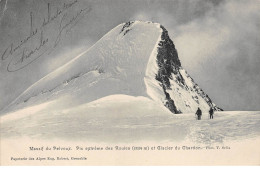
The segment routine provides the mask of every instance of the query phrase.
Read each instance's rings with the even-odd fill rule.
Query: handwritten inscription
[[[75,22],[73,26],[73,22],[77,20],[81,14],[85,12],[88,12],[92,9],[88,8],[84,8],[86,9],[82,9],[76,13],[77,14],[73,16],[69,19],[70,20],[66,22],[65,19],[67,16],[67,14],[64,14],[61,20],[59,27],[59,32],[54,44],[54,47],[56,47],[60,41],[61,39],[62,34],[69,26],[73,27],[76,23]]]
[[[51,53],[59,44],[64,36],[87,14],[91,11],[91,7],[80,8],[76,10],[76,5],[78,4],[78,0],[67,2],[60,6],[56,7],[52,7],[51,3],[46,4],[47,10],[46,8],[47,14],[41,19],[42,21],[38,27],[34,27],[35,25],[35,17],[32,11],[29,16],[30,23],[30,27],[28,31],[28,36],[25,37],[18,41],[10,43],[4,50],[3,52],[0,52],[0,61],[8,61],[6,68],[8,72],[13,72],[18,71],[24,68],[39,58],[43,55],[47,53]],[[72,9],[70,12],[67,10]]]

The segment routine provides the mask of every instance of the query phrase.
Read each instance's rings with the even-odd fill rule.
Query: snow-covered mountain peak
[[[141,96],[149,98],[161,105],[165,105],[172,113],[193,112],[199,107],[204,111],[208,111],[210,107],[220,110],[198,86],[182,67],[176,50],[173,42],[170,38],[167,31],[164,27],[157,23],[137,21],[131,21],[119,25],[102,37],[99,41],[86,51],[77,56],[63,66],[52,72],[35,83],[26,90],[15,100],[11,104],[7,109],[11,110],[35,104],[39,104],[47,101],[54,100],[58,101],[62,107],[69,105],[73,106],[90,102],[106,96],[120,94],[135,96]]]

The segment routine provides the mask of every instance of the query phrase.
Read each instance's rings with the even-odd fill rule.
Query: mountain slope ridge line
[[[194,112],[199,107],[204,111],[208,111],[211,106],[216,110],[220,110],[194,81],[182,67],[177,51],[173,42],[169,36],[167,31],[162,25],[158,23],[138,21],[132,21],[120,24],[107,33],[92,46],[78,55],[68,62],[40,79],[29,87],[5,108],[10,109],[17,105],[18,108],[43,103],[49,100],[60,100],[70,106],[83,104],[111,95],[122,94],[132,96],[144,96],[166,107],[173,113],[181,113]],[[68,99],[61,99],[67,95]]]

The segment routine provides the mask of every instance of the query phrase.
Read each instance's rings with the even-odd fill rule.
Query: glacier
[[[51,140],[55,139],[69,141],[85,141],[111,143],[131,143],[147,141],[158,142],[191,143],[198,145],[224,145],[235,142],[240,142],[246,140],[259,142],[260,130],[260,111],[219,111],[214,113],[214,120],[210,120],[208,112],[202,113],[202,120],[198,121],[193,113],[177,114],[172,114],[168,109],[148,98],[141,96],[136,97],[126,95],[119,94],[109,96],[75,107],[66,107],[62,109],[57,108],[54,100],[46,103],[25,108],[0,117],[1,121],[0,132],[2,140],[13,138],[29,138],[35,140]]]

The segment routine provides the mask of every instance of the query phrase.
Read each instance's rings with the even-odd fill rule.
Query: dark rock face
[[[182,89],[183,89],[191,93],[198,93],[191,96],[195,104],[200,105],[199,97],[202,97],[210,107],[217,111],[221,111],[222,109],[216,106],[211,100],[207,94],[205,94],[187,73],[180,72],[180,70],[183,70],[180,60],[179,60],[177,51],[173,42],[170,38],[166,29],[161,25],[159,26],[162,30],[161,39],[158,45],[157,53],[157,63],[159,68],[158,72],[155,77],[156,80],[159,81],[159,84],[162,88],[165,96],[164,105],[173,113],[177,114],[182,112],[176,105],[174,101],[177,97],[170,97],[175,96],[173,88],[174,84],[177,84],[179,87],[177,92]],[[130,30],[135,21],[129,21],[124,24],[120,32],[125,36]],[[192,83],[192,87],[188,86],[184,78],[188,79]],[[191,108],[189,104],[185,104],[187,108]],[[182,100],[182,101],[186,102],[186,100]]]
[[[124,32],[123,35],[124,37],[131,29],[128,28],[135,22],[133,21],[128,21],[130,22],[126,22],[120,32],[120,33]]]
[[[162,26],[161,25],[162,30],[163,30],[161,38],[161,40],[159,43],[158,53],[157,57],[157,61],[159,68],[158,74],[156,75],[156,79],[161,82],[165,84],[162,85],[165,85],[168,90],[170,88],[170,84],[169,79],[173,79],[172,76],[172,74],[178,74],[178,71],[181,66],[180,60],[179,60],[177,52],[174,45],[172,41],[169,37],[168,35],[168,31]],[[180,74],[180,77],[177,79],[181,82],[183,82],[183,79]]]
[[[156,81],[157,79],[160,83],[161,88],[162,87],[166,97],[165,96],[166,101],[165,106],[172,112],[176,114],[177,113],[181,113],[181,111],[177,110],[174,101],[170,96],[168,92],[171,88],[170,79],[173,79],[172,74],[176,75],[177,73],[178,75],[178,71],[181,66],[180,60],[179,60],[177,52],[174,45],[172,41],[168,36],[168,32],[162,25],[161,28],[163,31],[161,36],[161,40],[159,43],[157,59],[158,67],[159,65],[159,70],[157,74],[156,75]],[[178,80],[183,83],[183,78],[179,74]]]
[[[214,105],[208,95],[204,93],[202,89],[200,89],[196,83],[195,84],[193,80],[187,73],[187,77],[188,77],[192,80],[194,87],[190,88],[187,86],[183,77],[179,70],[182,69],[180,60],[179,60],[177,51],[173,42],[169,37],[168,32],[162,25],[161,28],[163,31],[161,37],[161,41],[159,42],[157,58],[157,63],[159,67],[158,73],[156,75],[155,79],[159,81],[159,83],[163,90],[165,94],[165,106],[172,112],[176,114],[177,113],[183,113],[179,110],[178,110],[174,102],[174,98],[170,96],[169,92],[172,90],[170,80],[174,80],[176,84],[177,84],[182,88],[188,90],[194,91],[204,99],[210,107],[212,107],[214,110],[221,111],[222,109]],[[197,95],[196,97],[191,97],[199,104]]]

